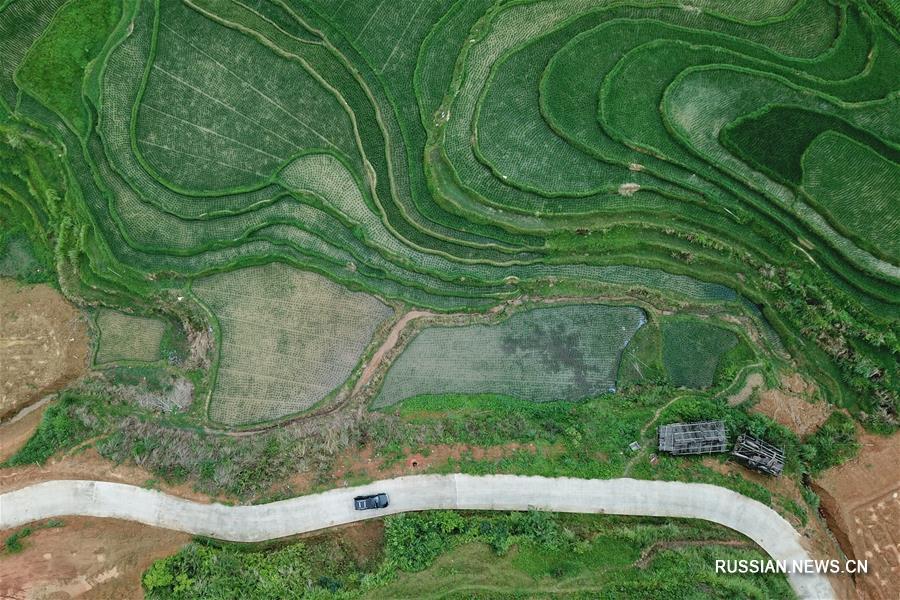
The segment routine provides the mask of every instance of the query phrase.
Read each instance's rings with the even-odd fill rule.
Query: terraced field
[[[325,397],[347,379],[378,325],[392,314],[392,310],[367,294],[350,292],[316,274],[301,272],[276,263],[211,276],[194,282],[193,293],[216,315],[221,341],[221,352],[208,414],[214,421],[236,425],[269,420],[310,408]]]
[[[99,330],[98,345],[94,358],[96,364],[125,361],[153,362],[161,358],[160,347],[166,325],[159,320],[125,314],[117,311],[102,309],[97,316],[96,322]]]
[[[574,305],[532,310],[517,314],[496,326],[474,325],[451,328],[428,328],[415,338],[387,374],[375,407],[388,406],[417,395],[455,393],[478,394],[500,394],[531,401],[578,400],[615,390],[615,379],[621,353],[631,337],[646,320],[641,310],[634,307],[620,307],[597,305]]]
[[[737,339],[734,333],[711,324],[694,321],[675,320],[664,323],[662,330],[662,351],[663,363],[673,384],[678,386],[705,387],[711,385],[717,367],[722,356],[737,344]]]
[[[896,429],[898,422],[897,338],[900,291],[898,175],[900,156],[900,48],[897,12],[885,0],[776,0],[748,3],[719,0],[625,3],[590,0],[393,0],[274,0],[252,4],[236,0],[8,0],[0,4],[0,218],[4,231],[27,231],[37,256],[50,256],[66,295],[85,303],[162,312],[202,329],[218,318],[219,386],[243,390],[228,374],[247,367],[228,331],[235,316],[268,310],[299,268],[382,300],[442,312],[478,312],[524,296],[627,296],[682,310],[714,305],[768,324],[833,402],[848,406],[872,429]],[[231,424],[280,416],[313,405],[341,378],[335,375],[313,393],[246,414],[213,407],[211,419]],[[219,284],[246,279],[254,288],[219,303]],[[301,369],[314,369],[316,359],[283,352]],[[372,330],[363,327],[350,345],[361,352]],[[302,312],[306,296],[298,290],[291,309]],[[267,328],[260,326],[241,333],[267,339]],[[274,262],[285,266],[262,271],[244,269]],[[338,341],[320,340],[326,356]],[[345,304],[326,319],[339,319]]]

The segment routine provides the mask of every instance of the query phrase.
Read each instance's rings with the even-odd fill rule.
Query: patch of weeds
[[[61,527],[65,524],[61,519],[51,519],[34,527],[31,526],[25,527],[13,533],[5,539],[4,546],[7,553],[14,554],[22,551],[24,548],[23,540],[31,535],[36,531],[41,529]]]

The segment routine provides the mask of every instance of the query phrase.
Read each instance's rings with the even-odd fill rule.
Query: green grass
[[[398,515],[385,519],[384,549],[363,563],[333,536],[325,535],[309,541],[265,548],[195,541],[175,555],[155,562],[142,576],[148,597],[181,599],[294,597],[301,598],[472,597],[503,598],[571,592],[606,598],[667,598],[675,595],[692,598],[745,597],[794,597],[784,576],[725,576],[713,574],[714,559],[763,558],[762,552],[725,528],[701,521],[544,513],[458,513],[449,510]]]
[[[305,544],[298,543],[267,552],[244,551],[234,546],[221,547],[194,542],[174,556],[155,562],[145,573],[142,580],[148,598],[197,598],[238,599],[265,598],[297,598],[306,597],[311,581],[323,581],[327,576],[318,569],[314,570]]]
[[[793,597],[781,582],[748,582],[733,578],[714,577],[710,566],[715,558],[726,559],[760,558],[757,552],[738,552],[711,543],[708,547],[700,549],[690,547],[660,551],[646,568],[640,569],[618,564],[632,554],[634,546],[620,539],[596,540],[585,554],[566,552],[534,550],[530,547],[512,551],[506,556],[497,558],[486,546],[474,544],[456,550],[438,560],[434,567],[420,574],[400,576],[396,583],[387,587],[384,593],[398,597],[435,598],[522,598],[552,596],[623,598],[668,598],[672,593],[687,598],[748,597],[754,593],[769,597]],[[376,599],[381,589],[367,596]]]
[[[79,133],[85,133],[87,118],[82,99],[82,83],[86,66],[96,57],[120,15],[121,7],[119,3],[111,0],[69,0],[56,14],[43,34],[31,47],[16,73],[16,80],[20,86],[70,122]]]
[[[725,352],[719,359],[714,376],[714,382],[717,384],[726,384],[735,380],[741,372],[743,368],[750,364],[757,362],[757,356],[750,342],[739,336],[737,343]]]
[[[495,461],[481,461],[465,456],[458,462],[449,462],[444,468],[449,471],[460,470],[476,473],[507,472],[520,474],[610,478],[620,475],[628,458],[624,453],[628,444],[640,437],[640,429],[652,416],[655,408],[665,402],[665,392],[651,389],[640,393],[618,395],[608,394],[583,402],[528,403],[509,397],[490,395],[473,396],[451,395],[417,397],[403,402],[396,410],[401,422],[387,419],[375,420],[370,434],[380,454],[390,457],[395,453],[402,456],[404,448],[423,449],[432,444],[464,444],[476,446],[494,446],[511,442],[523,445],[536,444],[539,452],[532,453],[523,449]]]
[[[59,400],[52,403],[46,408],[38,428],[26,444],[4,463],[5,466],[13,466],[33,464],[44,464],[50,457],[59,452],[73,448],[88,438],[93,429],[75,414],[86,403],[81,399],[64,393]],[[86,412],[92,412],[89,407]]]
[[[860,444],[857,438],[855,424],[844,412],[834,411],[816,432],[804,439],[801,451],[805,461],[809,464],[812,474],[816,475],[827,469],[838,465],[856,456],[860,449]]]
[[[41,253],[41,246],[33,245],[24,233],[13,228],[4,229],[4,234],[0,241],[0,276],[12,278],[25,283],[48,283],[55,280],[51,257]]]

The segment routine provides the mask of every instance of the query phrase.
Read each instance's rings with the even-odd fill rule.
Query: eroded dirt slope
[[[868,559],[870,572],[857,577],[856,583],[862,598],[877,600],[894,600],[900,597],[900,433],[887,438],[864,433],[861,438],[862,449],[858,457],[825,473],[815,484],[822,501],[822,507],[828,516],[829,524],[849,558]]]

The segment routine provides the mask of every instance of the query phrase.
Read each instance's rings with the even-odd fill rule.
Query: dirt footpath
[[[857,458],[827,472],[815,482],[815,488],[822,501],[822,506],[830,526],[848,558],[869,560],[869,574],[857,576],[856,583],[862,598],[874,600],[894,600],[900,597],[900,433],[887,438],[864,433],[861,437],[862,450]]]
[[[5,461],[18,451],[30,438],[39,425],[47,405],[38,406],[34,405],[27,414],[18,414],[13,420],[0,424],[0,462]]]
[[[143,597],[140,581],[143,572],[153,561],[176,552],[190,540],[190,536],[183,533],[146,526],[123,520],[64,517],[62,526],[40,528],[40,522],[32,527],[33,533],[22,540],[23,550],[15,554],[0,553],[0,598],[23,600],[84,598],[125,600]],[[4,537],[12,533],[6,530]]]
[[[47,285],[26,286],[9,279],[0,279],[0,419],[8,417],[43,396],[59,389],[87,371],[90,353],[87,326],[84,316],[79,310],[67,302],[61,294]]]

